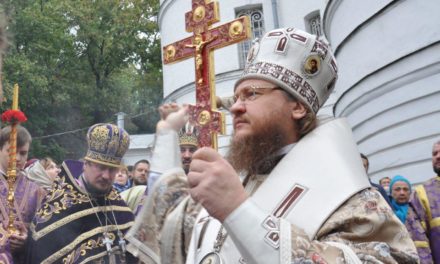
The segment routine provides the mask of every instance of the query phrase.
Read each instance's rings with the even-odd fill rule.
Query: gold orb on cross
[[[211,119],[211,115],[210,114],[207,110],[203,110],[202,113],[201,111],[198,117],[198,123],[203,126],[209,123],[210,119]]]
[[[236,21],[232,23],[229,28],[229,33],[230,37],[234,38],[240,36],[242,34],[243,30],[243,25],[240,21]]]
[[[193,15],[193,19],[195,22],[199,22],[203,20],[205,16],[205,7],[201,6],[198,6],[194,11]]]
[[[168,60],[173,59],[176,53],[176,49],[173,45],[169,45],[166,49],[165,55],[165,59]]]

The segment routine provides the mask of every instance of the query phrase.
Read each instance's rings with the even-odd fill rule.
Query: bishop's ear
[[[294,102],[292,102],[292,106],[291,108],[292,113],[292,117],[294,120],[298,120],[304,118],[307,113],[307,109],[304,105],[304,104],[298,101]]]

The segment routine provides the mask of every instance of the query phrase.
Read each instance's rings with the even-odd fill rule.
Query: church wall
[[[307,29],[306,17],[314,12],[319,12],[323,21],[321,26],[332,47],[336,52],[340,76],[333,93],[319,113],[346,117],[353,128],[354,136],[360,150],[370,157],[370,174],[375,182],[384,176],[404,175],[414,182],[419,182],[433,175],[430,156],[432,144],[436,139],[440,139],[439,107],[440,92],[438,87],[440,66],[439,27],[440,17],[434,12],[440,8],[440,2],[435,0],[415,1],[382,0],[370,1],[341,0],[277,0],[279,26],[294,26],[301,29]],[[195,103],[194,83],[194,59],[164,66],[164,102]],[[191,1],[175,0],[162,0],[159,21],[162,37],[162,46],[192,35],[184,30],[184,13],[191,10]],[[238,45],[233,45],[214,52],[216,75],[216,91],[219,96],[231,96],[234,84],[241,72],[238,56]],[[220,10],[220,21],[217,25],[233,20],[237,9],[261,4],[264,14],[265,31],[272,30],[275,26],[271,0],[220,0],[219,4]],[[227,136],[219,136],[219,151],[225,154],[229,141],[229,136],[232,132],[231,117],[226,115]]]
[[[138,161],[142,159],[147,159],[145,160],[151,161],[152,153],[153,148],[147,147],[146,148],[140,149],[131,149],[131,150],[127,152],[122,161],[124,165],[129,166],[129,165],[133,165]]]
[[[279,24],[280,27],[293,27],[298,28],[302,30],[306,29],[304,18],[309,14],[315,11],[320,12],[322,18],[325,4],[324,5],[325,0],[310,0],[306,1],[300,0],[283,0],[278,2]]]
[[[331,1],[324,16],[324,29],[336,53],[340,76],[330,100],[335,115],[346,117],[353,128],[354,135],[360,150],[370,158],[370,176],[376,181],[385,176],[403,175],[415,183],[422,181],[432,176],[431,153],[432,144],[436,139],[440,139],[440,107],[438,103],[440,98],[440,89],[438,84],[440,80],[440,30],[440,18],[435,10],[440,10],[440,2],[433,0],[427,1],[384,1],[362,2],[356,1],[356,9],[352,1]]]
[[[323,21],[322,28],[336,54],[340,76],[334,91],[320,113],[346,117],[353,128],[354,135],[360,150],[370,157],[370,174],[374,182],[384,176],[404,175],[414,182],[421,181],[433,175],[430,157],[432,143],[439,137],[439,106],[437,102],[440,96],[438,85],[439,81],[439,61],[440,17],[434,12],[440,8],[440,2],[435,0],[415,1],[382,0],[378,1],[332,0],[281,0],[277,1],[279,26],[294,26],[301,29],[307,29],[305,18],[313,12],[319,12]],[[164,89],[165,101],[175,101],[179,103],[194,103],[194,62],[192,58],[182,62],[164,66]],[[161,0],[161,9],[159,21],[162,37],[162,45],[171,43],[191,35],[184,29],[184,13],[191,9],[191,1],[175,0]],[[231,95],[233,86],[240,73],[237,44],[214,52],[216,75],[216,93],[221,96]],[[218,25],[234,19],[236,10],[249,6],[262,5],[266,31],[273,29],[275,25],[271,0],[220,0],[219,4],[220,8],[220,21]],[[227,136],[219,136],[219,151],[225,154],[232,130],[231,119],[227,114]]]
[[[123,158],[123,164],[127,166],[130,165],[134,165],[138,161],[142,159],[146,159],[151,161],[152,149],[154,142],[154,134],[143,134],[141,135],[130,135],[130,145],[129,149],[126,153]]]
[[[390,0],[381,0],[369,1],[367,3],[360,5],[359,1],[353,0],[340,1],[332,1],[327,11],[327,18],[331,19],[331,23],[325,23],[325,31],[327,35],[331,40],[331,44],[335,47],[341,44],[348,35],[355,30],[358,26],[367,21],[375,14],[394,1]]]

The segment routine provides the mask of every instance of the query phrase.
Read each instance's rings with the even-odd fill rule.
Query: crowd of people
[[[378,184],[371,183],[373,187],[379,190],[382,195],[388,202],[395,214],[408,230],[415,245],[420,259],[420,263],[437,263],[440,259],[440,247],[438,235],[436,233],[437,221],[440,221],[439,214],[436,214],[437,202],[440,197],[440,185],[438,184],[440,173],[440,141],[433,143],[432,158],[433,171],[437,174],[437,176],[421,184],[413,186],[408,179],[400,175],[396,175],[391,178],[386,176],[380,179]],[[369,160],[365,155],[361,154],[365,168],[368,173]],[[425,192],[427,187],[430,192]]]
[[[326,40],[294,28],[280,28],[266,33],[250,50],[244,72],[234,85],[232,98],[218,99],[222,106],[233,116],[233,132],[228,153],[224,157],[212,148],[198,148],[198,130],[188,120],[188,107],[175,104],[165,104],[159,108],[161,118],[156,127],[155,147],[151,159],[142,159],[131,166],[121,163],[129,145],[129,135],[125,130],[112,124],[95,124],[89,128],[86,138],[88,145],[85,155],[77,160],[65,160],[59,166],[49,157],[27,161],[32,138],[31,134],[21,125],[17,125],[16,163],[17,177],[14,183],[13,207],[8,205],[11,125],[0,130],[0,192],[1,198],[0,263],[267,263],[440,263],[440,140],[433,145],[432,162],[436,177],[415,187],[403,176],[381,179],[379,185],[372,183],[367,176],[369,164],[367,157],[359,153],[346,120],[318,116],[317,112],[331,93],[338,76],[336,60]],[[313,61],[313,70],[308,69]]]

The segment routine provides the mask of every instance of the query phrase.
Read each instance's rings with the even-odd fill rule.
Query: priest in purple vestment
[[[432,153],[432,161],[433,169],[436,174],[436,176],[416,187],[413,199],[411,201],[411,205],[414,207],[415,211],[420,217],[429,239],[429,243],[433,258],[435,263],[440,263],[440,140],[433,144]]]
[[[137,263],[136,259],[130,254],[126,252],[126,242],[123,235],[133,225],[134,215],[113,187],[113,181],[121,165],[122,158],[129,146],[129,135],[125,130],[112,124],[96,124],[91,127],[87,134],[88,149],[83,162],[70,160],[63,162],[61,171],[32,222],[28,240],[29,244],[26,256],[26,263],[30,264],[51,263]]]
[[[23,126],[17,125],[17,150],[16,159],[17,177],[15,183],[14,202],[15,206],[14,209],[15,219],[14,224],[18,232],[10,235],[8,232],[9,216],[10,208],[8,202],[8,182],[6,173],[8,168],[9,156],[9,139],[11,130],[10,126],[3,128],[0,133],[0,195],[1,199],[0,208],[0,216],[1,220],[0,231],[0,263],[24,263],[23,253],[25,249],[29,226],[38,208],[40,200],[45,192],[35,183],[29,180],[24,174],[23,169],[26,162],[32,138],[29,132]]]

